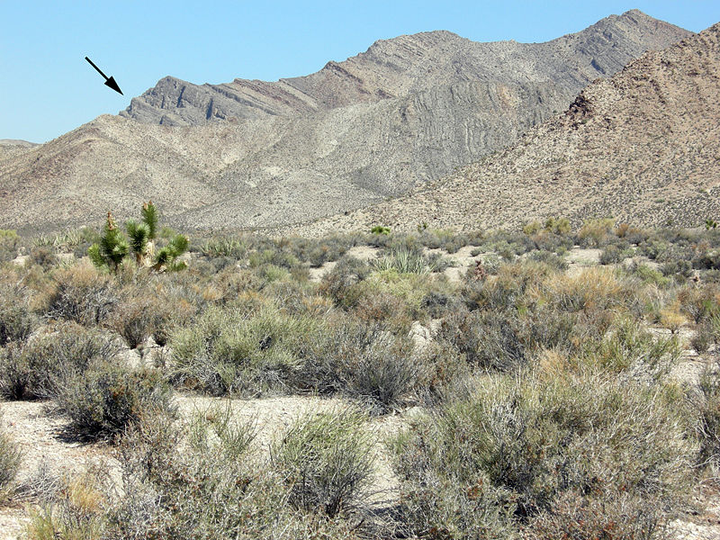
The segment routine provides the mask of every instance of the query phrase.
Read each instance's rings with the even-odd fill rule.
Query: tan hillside
[[[667,46],[690,33],[633,10],[620,16],[611,16],[582,31],[543,44],[475,43],[447,32],[426,33],[375,43],[369,51],[342,64],[347,74],[331,84],[328,68],[292,83],[316,102],[310,109],[294,108],[260,114],[243,98],[232,102],[245,104],[235,117],[227,113],[227,121],[198,121],[194,126],[178,126],[154,116],[103,116],[55,140],[0,163],[0,227],[47,229],[100,222],[111,208],[121,220],[133,215],[140,202],[151,199],[158,203],[168,223],[177,227],[210,229],[284,226],[361,208],[442,178],[454,170],[514,143],[524,132],[566,107],[592,78],[614,72],[647,49]],[[203,111],[204,101],[190,101],[191,91],[184,90],[181,99],[156,87],[155,94],[168,109],[152,109],[162,116]],[[362,78],[361,90],[346,82]],[[378,99],[364,99],[368,92]],[[218,106],[218,96],[209,98]],[[147,95],[139,101],[149,103]]]
[[[661,52],[649,52],[609,80],[598,81],[584,90],[565,114],[530,131],[516,146],[462,169],[441,182],[400,198],[343,216],[335,217],[297,230],[307,233],[366,228],[377,223],[401,229],[414,229],[417,224],[427,222],[429,226],[468,229],[487,227],[512,227],[527,221],[555,215],[571,218],[577,222],[590,217],[614,217],[621,221],[644,225],[663,225],[667,223],[692,226],[720,215],[720,23]]]

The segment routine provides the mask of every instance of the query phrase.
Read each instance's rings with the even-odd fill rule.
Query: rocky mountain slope
[[[376,43],[365,53],[304,78],[253,84],[260,89],[251,97],[244,82],[236,84],[245,94],[224,93],[235,109],[223,109],[215,87],[163,86],[167,80],[135,101],[123,115],[101,117],[45,145],[0,162],[0,227],[57,228],[101,220],[109,208],[122,219],[135,214],[141,201],[151,199],[159,204],[169,222],[181,228],[276,227],[358,209],[440,178],[514,142],[524,132],[567,106],[582,86],[599,75],[620,69],[624,62],[646,49],[670,44],[690,33],[636,11],[612,16],[583,31],[543,44],[494,43],[476,44],[447,32],[424,33]],[[284,86],[291,86],[298,101],[277,97]],[[212,104],[210,118],[224,117],[227,121],[207,121],[208,98]]]
[[[37,144],[22,140],[12,139],[0,139],[0,160],[1,160],[21,154],[37,146]]]
[[[614,217],[620,221],[641,225],[697,225],[720,216],[720,23],[661,52],[649,52],[608,80],[599,81],[586,88],[564,114],[532,130],[515,146],[460,170],[443,181],[394,200],[342,216],[322,220],[300,230],[314,234],[340,230],[365,229],[377,223],[408,230],[425,221],[429,226],[468,229],[515,226],[530,220],[554,216],[570,217],[577,223],[591,217]]]
[[[426,32],[376,42],[365,52],[341,62],[329,62],[319,72],[303,77],[281,79],[276,82],[236,79],[232,83],[195,85],[172,77],[165,77],[153,88],[133,100],[127,110],[119,114],[144,122],[171,125],[201,125],[214,120],[256,119],[274,115],[299,115],[361,103],[369,103],[465,82],[478,82],[508,85],[552,85],[561,95],[573,97],[592,80],[614,73],[648,49],[661,49],[687,35],[686,31],[633,10],[619,16],[613,15],[578,33],[564,36],[549,42],[525,44],[512,41],[487,43],[474,42],[447,31]]]

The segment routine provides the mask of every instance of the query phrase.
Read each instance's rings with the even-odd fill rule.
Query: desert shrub
[[[680,290],[677,297],[681,311],[693,319],[695,323],[701,323],[707,320],[711,320],[720,314],[720,286],[715,283],[704,283],[698,287],[685,287]]]
[[[360,292],[355,285],[369,276],[372,270],[370,266],[365,262],[355,258],[346,256],[341,259],[332,270],[324,275],[320,283],[319,292],[333,299],[337,305],[346,308],[353,306],[356,302],[359,296]]]
[[[47,269],[53,267],[59,262],[54,250],[50,247],[43,246],[39,246],[32,249],[30,253],[29,264],[35,264]]]
[[[528,537],[559,538],[543,532],[557,530],[551,525],[575,526],[573,538],[586,538],[608,526],[620,537],[636,538],[644,524],[653,528],[671,515],[693,482],[692,462],[698,451],[679,420],[681,413],[664,397],[663,390],[595,374],[547,378],[498,376],[479,379],[469,396],[463,396],[442,406],[437,412],[413,425],[396,443],[396,469],[402,481],[402,510],[411,533],[438,538],[506,538],[526,533]],[[573,517],[558,523],[557,515]]]
[[[377,323],[368,325],[357,321],[341,318],[326,325],[323,337],[313,343],[307,360],[296,375],[296,385],[301,388],[308,388],[324,394],[340,393],[361,401],[372,414],[380,414],[399,407],[416,387],[423,370],[412,355],[412,344],[409,339],[394,336]]]
[[[0,424],[0,503],[4,502],[12,493],[13,489],[13,484],[17,476],[22,459],[22,453],[20,449],[10,436],[6,433],[4,425]],[[0,422],[3,421],[2,413],[0,413]]]
[[[558,349],[569,350],[575,347],[574,332],[578,321],[572,315],[545,308],[523,314],[511,310],[486,310],[470,312],[461,309],[444,319],[437,338],[449,344],[473,366],[483,369],[506,371],[516,369],[522,366],[540,349]]]
[[[301,264],[297,257],[290,252],[276,246],[265,249],[254,251],[250,253],[248,259],[250,267],[253,268],[270,265],[286,269],[291,269]]]
[[[700,419],[697,429],[701,444],[700,462],[709,467],[715,477],[720,471],[720,379],[717,362],[714,367],[708,368],[702,373],[700,381],[700,394],[697,403]]]
[[[661,271],[664,276],[680,276],[683,278],[689,278],[692,274],[692,263],[689,261],[682,260],[678,261],[673,261],[664,263],[661,267]]]
[[[631,281],[621,279],[618,274],[610,270],[601,268],[590,268],[575,276],[555,275],[543,283],[543,293],[545,298],[559,309],[570,312],[630,308],[637,301],[635,287]]]
[[[554,253],[559,255],[563,254],[573,247],[573,240],[571,236],[562,234],[552,233],[546,230],[541,230],[541,231],[531,236],[530,239],[533,242],[535,249]]]
[[[45,316],[49,318],[70,320],[89,326],[98,325],[105,322],[118,300],[116,286],[108,275],[102,274],[92,267],[87,265],[78,265],[70,268],[59,270],[53,275],[53,285],[51,291],[47,294]]]
[[[627,317],[619,317],[612,325],[605,339],[601,341],[592,358],[596,362],[600,364],[603,368],[619,372],[628,371],[636,377],[641,379],[648,376],[654,379],[660,379],[666,375],[681,355],[682,349],[675,335],[669,339],[655,338],[652,334],[641,328],[637,322]]]
[[[273,450],[273,464],[284,479],[289,491],[289,502],[297,508],[308,511],[319,509],[328,516],[332,517],[362,504],[367,494],[373,472],[372,442],[363,429],[365,418],[357,412],[347,411],[340,413],[315,415],[297,419]]]
[[[75,540],[92,540],[103,537],[105,521],[104,512],[109,505],[109,501],[105,491],[109,491],[107,473],[98,467],[94,467],[73,478],[63,478],[51,497],[47,497],[40,508],[30,509],[30,519],[26,531],[28,540],[52,540],[58,538],[71,538]]]
[[[633,261],[625,267],[626,272],[630,275],[640,280],[645,284],[655,285],[666,288],[672,284],[671,280],[663,275],[660,271],[650,267],[646,264],[639,264]]]
[[[57,397],[57,409],[69,418],[68,433],[84,439],[110,439],[122,433],[131,425],[140,421],[141,417],[146,414],[167,413],[172,414],[171,390],[160,373],[153,370],[133,370],[107,362],[94,363],[84,374],[67,379]]]
[[[317,322],[308,317],[296,317],[284,314],[273,307],[266,307],[255,313],[245,314],[234,308],[211,308],[193,324],[176,332],[170,340],[175,366],[173,378],[177,383],[189,388],[215,395],[231,393],[254,394],[270,390],[280,391],[301,367],[304,355],[315,335]]]
[[[578,244],[584,247],[602,247],[611,241],[611,237],[614,225],[614,219],[606,218],[602,219],[594,219],[586,221],[578,231],[576,238]]]
[[[112,338],[100,331],[88,329],[74,323],[64,323],[53,328],[48,332],[38,336],[30,341],[23,347],[8,347],[0,357],[0,394],[12,399],[54,398],[68,379],[82,375],[91,363],[96,360],[108,361],[117,353],[118,347]]]
[[[566,218],[548,217],[545,222],[544,225],[545,230],[557,235],[566,235],[570,234],[571,230],[571,226],[569,220]]]
[[[565,271],[569,267],[566,260],[552,251],[545,250],[533,251],[529,256],[530,260],[546,264],[547,265],[556,271]]]
[[[697,327],[695,332],[690,341],[691,346],[700,354],[703,354],[707,352],[712,344],[714,344],[717,338],[713,325],[706,321]]]
[[[499,267],[496,278],[483,281],[470,280],[465,283],[461,290],[461,294],[465,300],[467,306],[471,309],[478,309],[501,310],[518,306],[523,302],[526,291],[536,289],[545,281],[547,276],[553,273],[551,267],[545,264],[531,261],[525,261],[518,263],[507,264]]]
[[[4,283],[0,285],[0,346],[3,346],[10,342],[22,342],[26,340],[37,326],[37,321],[30,308],[29,290],[21,285]]]
[[[149,287],[141,290],[129,290],[125,298],[119,301],[114,307],[108,322],[110,327],[123,337],[130,348],[135,348],[144,343],[148,337],[154,337],[158,343],[164,344],[167,340],[172,328],[176,324],[187,321],[189,317],[188,307],[183,308],[181,304],[164,295],[162,297]]]
[[[217,538],[264,538],[280,540],[311,538],[367,538],[364,521],[370,516],[364,512],[352,517],[345,511],[348,505],[343,501],[343,512],[331,519],[319,506],[304,511],[295,507],[289,474],[293,465],[304,465],[308,472],[330,470],[337,464],[339,471],[348,470],[332,458],[331,451],[312,453],[323,446],[320,441],[312,441],[296,454],[299,460],[283,462],[290,468],[281,470],[257,459],[250,446],[254,432],[251,425],[236,422],[223,410],[208,410],[196,415],[189,424],[179,424],[166,417],[142,421],[130,428],[119,446],[119,462],[123,472],[123,497],[107,510],[104,539],[146,538],[210,539]],[[336,443],[339,450],[351,450],[350,444],[341,445],[352,438],[348,435],[342,440],[340,436],[326,437],[329,446]]]
[[[423,311],[426,311],[429,317],[437,319],[442,317],[450,311],[456,310],[460,304],[459,298],[441,291],[431,290],[422,297],[420,306]]]
[[[443,321],[438,337],[453,345],[460,354],[464,355],[469,364],[484,369],[508,370],[521,366],[526,360],[526,346],[520,334],[520,325],[516,314],[506,311],[479,311],[473,312],[461,311]]]
[[[310,264],[311,267],[318,267],[327,262],[339,260],[347,251],[350,248],[357,244],[360,240],[359,235],[333,235],[318,239],[292,238],[286,240],[289,242],[289,248],[299,260]]]
[[[599,261],[601,265],[617,264],[621,262],[625,259],[625,254],[618,246],[614,245],[608,245],[601,252]]]

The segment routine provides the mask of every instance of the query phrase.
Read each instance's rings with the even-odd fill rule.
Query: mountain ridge
[[[319,71],[302,77],[282,78],[276,82],[236,79],[230,83],[196,85],[171,77],[165,77],[154,87],[132,100],[130,106],[119,114],[143,122],[170,125],[201,125],[213,120],[256,119],[269,115],[288,115],[305,114],[339,107],[397,97],[437,86],[440,81],[446,85],[471,80],[513,83],[524,82],[556,83],[574,95],[584,86],[599,76],[614,72],[649,48],[661,48],[667,44],[666,34],[674,34],[678,39],[690,33],[675,26],[652,18],[638,10],[632,10],[620,15],[611,15],[581,31],[541,43],[520,43],[513,41],[475,42],[444,30],[405,35],[387,40],[377,40],[365,51],[340,62],[330,61]],[[569,51],[584,57],[568,65]],[[530,59],[522,57],[530,50],[536,51]],[[634,34],[639,34],[645,41],[639,43]]]
[[[582,92],[565,113],[532,129],[518,144],[468,166],[438,182],[389,201],[343,215],[322,219],[313,223],[277,230],[311,235],[360,229],[379,224],[410,231],[424,221],[429,227],[463,229],[515,227],[527,222],[554,216],[570,218],[576,225],[587,219],[609,217],[635,225],[655,226],[668,225],[697,226],[720,213],[720,113],[720,23],[661,51],[650,51],[611,78],[593,83]]]

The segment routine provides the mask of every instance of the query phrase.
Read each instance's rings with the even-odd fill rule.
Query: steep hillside
[[[313,234],[339,230],[362,229],[380,223],[408,230],[425,221],[431,226],[471,229],[486,227],[511,227],[527,221],[554,215],[568,217],[578,222],[591,217],[614,217],[621,221],[642,225],[698,225],[708,218],[720,218],[720,23],[661,52],[649,52],[609,80],[599,81],[585,89],[565,114],[530,131],[516,146],[462,169],[437,184],[354,213],[325,220],[297,230]]]
[[[602,20],[588,30],[544,44],[524,45],[515,43],[475,44],[444,31],[375,43],[368,52],[347,61],[377,68],[375,80],[364,70],[365,87],[359,95],[343,84],[332,89],[322,72],[292,83],[315,100],[310,113],[296,108],[289,114],[266,114],[261,118],[211,122],[198,126],[169,126],[173,122],[144,123],[132,118],[104,116],[42,146],[0,162],[0,227],[54,228],[102,220],[109,208],[115,210],[121,219],[134,213],[142,200],[152,199],[160,205],[170,223],[183,228],[215,228],[274,227],[307,221],[368,206],[440,178],[456,169],[513,143],[525,131],[563,109],[576,97],[567,89],[603,71],[615,70],[630,53],[688,34],[684,31],[636,11]],[[359,96],[383,87],[384,98],[362,100]],[[187,114],[196,109],[183,99],[179,101]],[[541,81],[539,65],[550,71]],[[261,109],[250,107],[248,115]],[[399,94],[389,98],[389,89]]]

